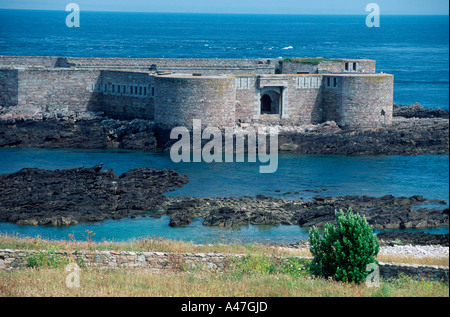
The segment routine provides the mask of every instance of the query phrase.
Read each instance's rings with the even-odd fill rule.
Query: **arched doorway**
[[[272,113],[272,101],[271,97],[267,94],[264,94],[261,99],[261,113],[263,114]]]

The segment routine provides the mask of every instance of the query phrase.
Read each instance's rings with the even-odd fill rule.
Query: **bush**
[[[379,251],[379,244],[376,236],[364,217],[354,213],[350,208],[346,214],[341,210],[335,213],[337,226],[330,224],[326,224],[324,230],[323,238],[320,237],[318,229],[314,227],[310,231],[310,242],[311,246],[310,250],[314,258],[311,264],[311,271],[315,275],[327,278],[331,277],[338,281],[360,283],[364,281],[370,272],[366,271],[367,265],[373,263],[377,263],[376,258]]]
[[[58,255],[52,252],[38,252],[38,253],[28,259],[28,265],[29,267],[38,268],[51,268],[55,269],[64,267],[71,262],[69,260],[68,258],[61,255]]]

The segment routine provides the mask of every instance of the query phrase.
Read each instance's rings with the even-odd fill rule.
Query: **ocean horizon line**
[[[230,12],[178,12],[156,11],[131,11],[109,10],[81,10],[85,13],[125,13],[148,14],[167,14],[194,15],[265,15],[288,16],[356,16],[367,16],[367,12],[357,13],[347,13],[349,14],[341,13],[338,14],[334,13],[252,13],[244,12],[246,13]],[[396,16],[409,17],[449,17],[449,14],[410,14],[388,13],[383,13],[383,16],[388,16],[392,17]],[[63,9],[28,9],[6,8],[0,8],[0,11],[21,11],[44,12],[68,12]]]

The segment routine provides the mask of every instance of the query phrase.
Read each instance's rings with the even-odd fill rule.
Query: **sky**
[[[381,14],[398,15],[449,15],[449,4],[447,0],[182,0],[53,0],[0,0],[0,9],[60,10],[64,10],[67,4],[71,2],[77,3],[82,11],[104,11],[149,12],[174,12],[197,13],[231,13],[254,14],[366,14],[365,9],[367,4],[373,2],[379,5]]]

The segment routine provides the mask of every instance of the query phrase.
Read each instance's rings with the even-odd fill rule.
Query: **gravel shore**
[[[392,255],[407,256],[411,256],[416,258],[431,257],[449,257],[449,247],[440,246],[408,245],[396,245],[394,246],[386,246],[380,247],[379,255]]]

